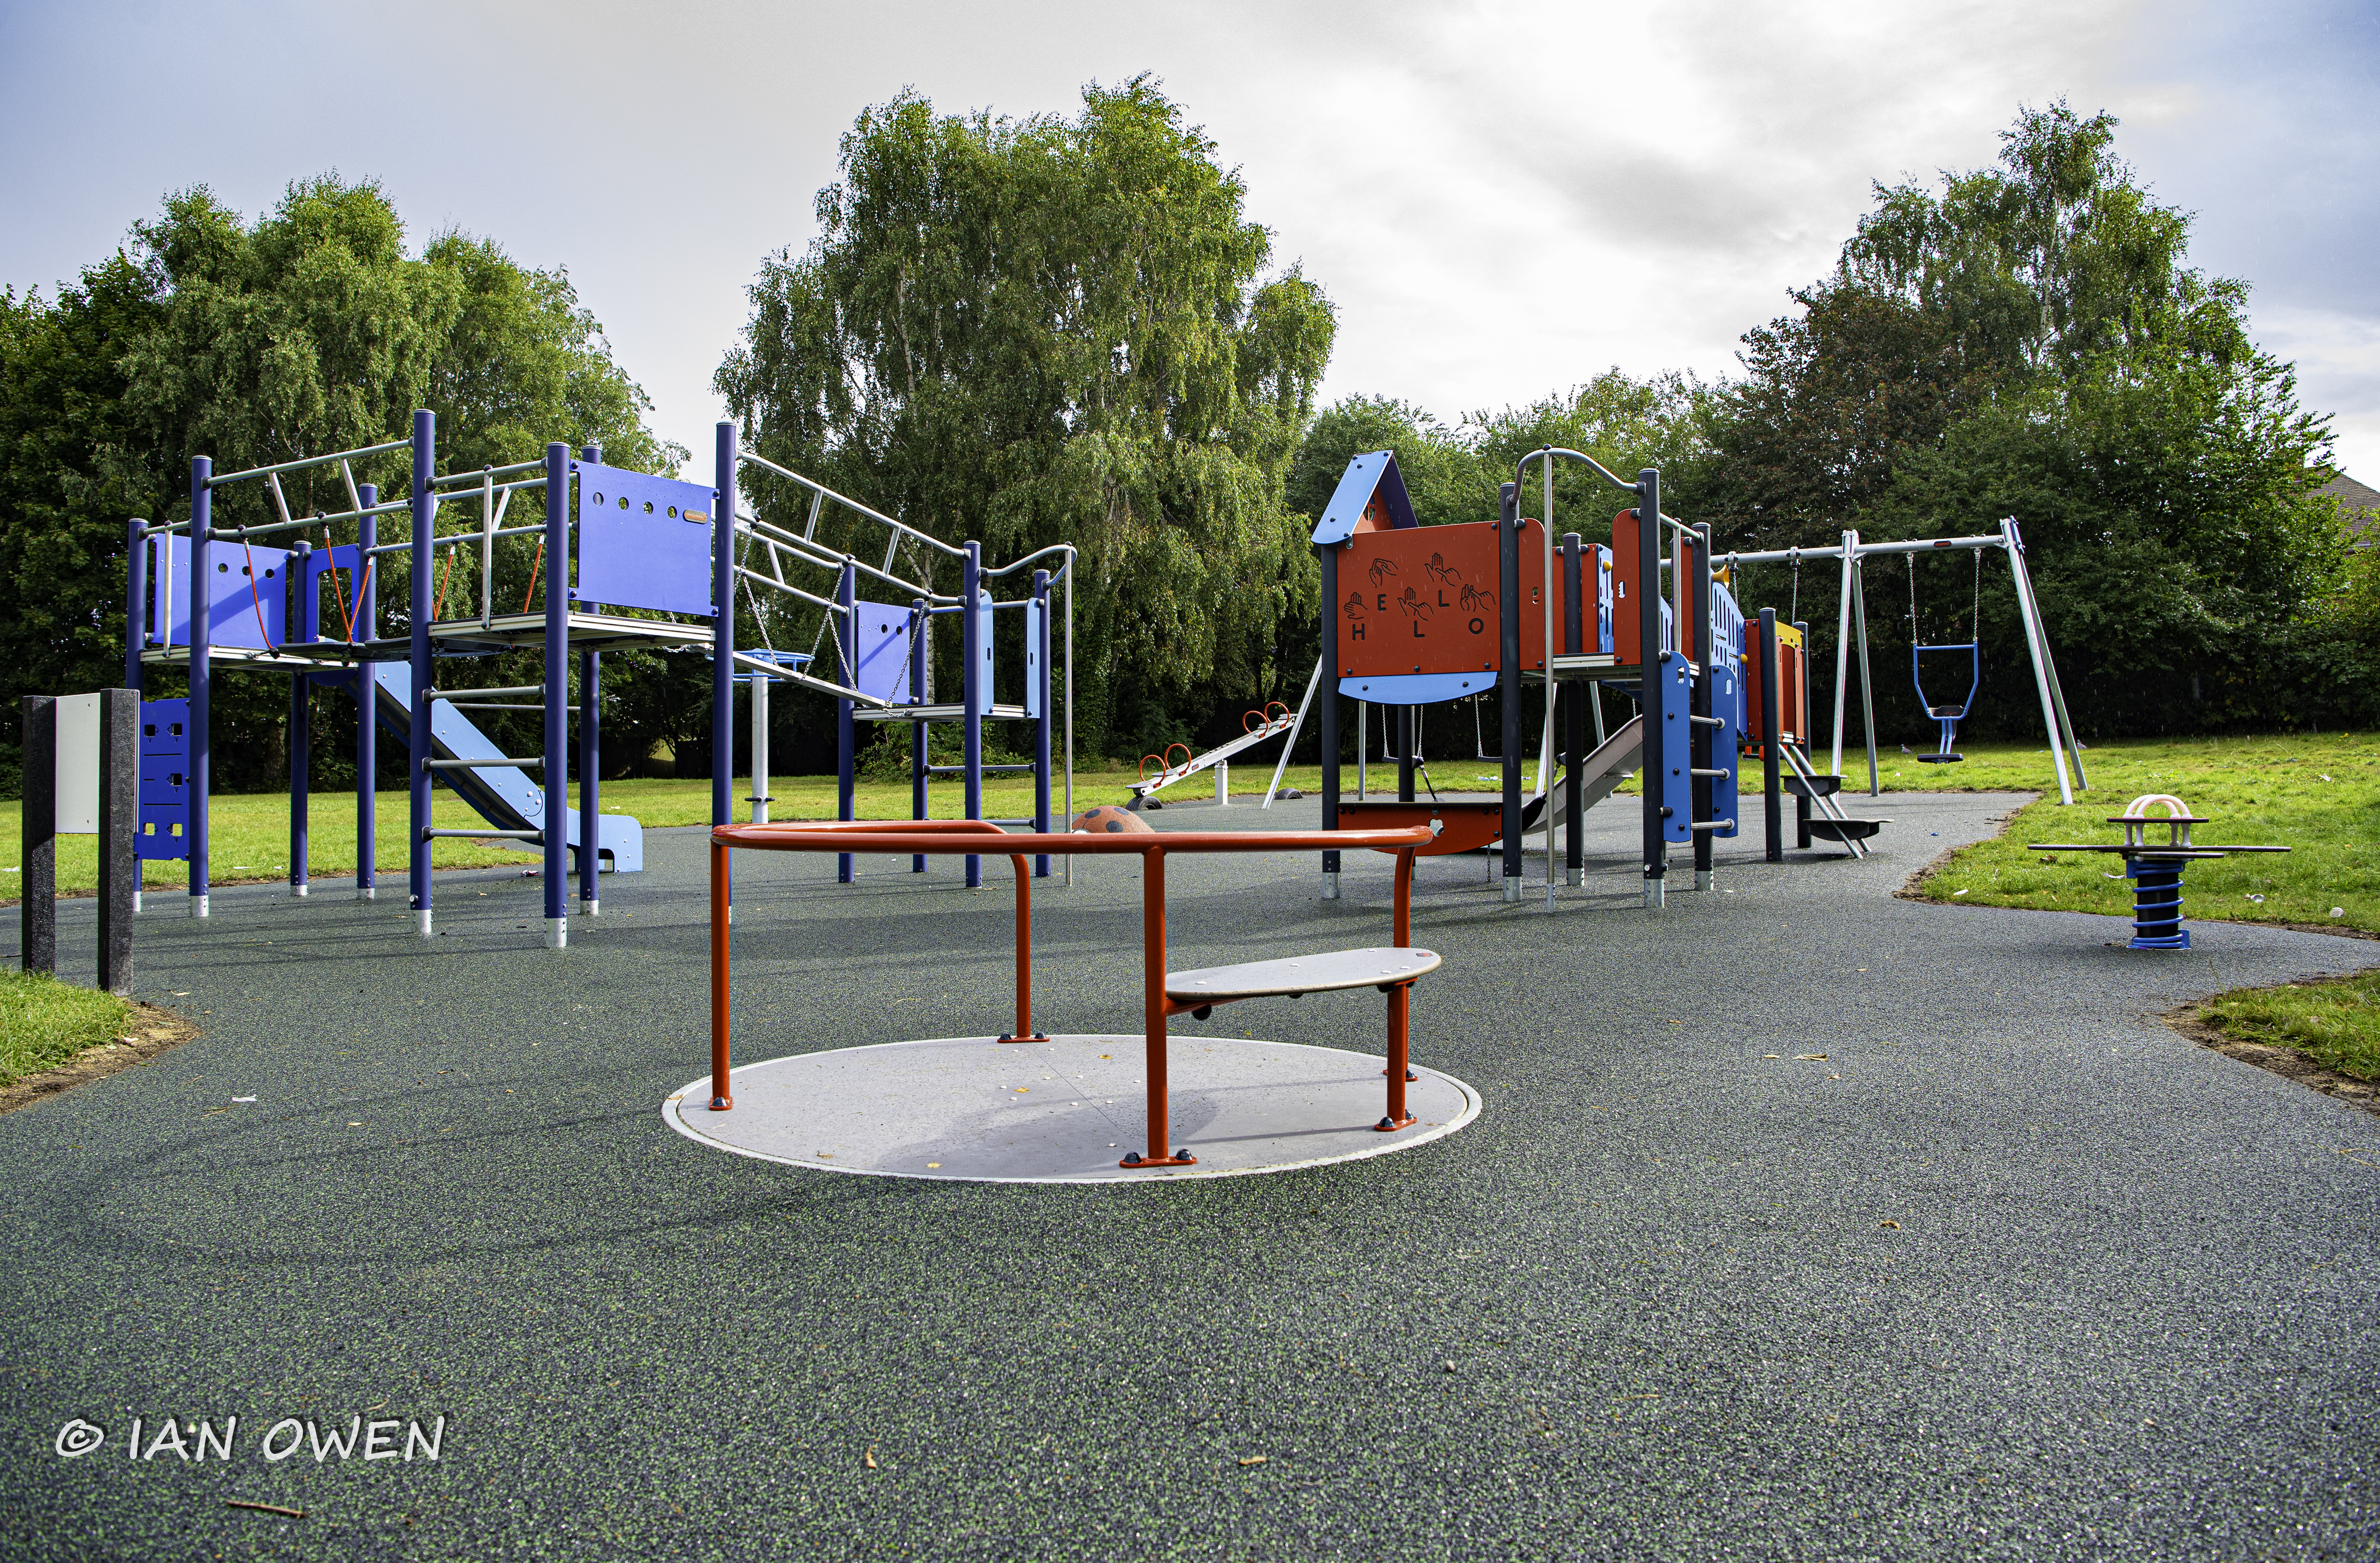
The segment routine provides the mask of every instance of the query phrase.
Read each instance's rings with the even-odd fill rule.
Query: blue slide
[[[441,769],[433,773],[496,830],[540,830],[544,828],[545,789],[531,775],[513,767]],[[505,758],[494,743],[448,702],[431,704],[431,734],[437,757],[467,760]],[[378,721],[400,744],[409,745],[412,691],[409,664],[384,660],[368,664],[376,683]],[[597,818],[599,870],[617,872],[641,872],[641,827],[637,818],[603,813]],[[565,807],[563,826],[572,852],[574,874],[579,833],[577,810]],[[502,843],[511,850],[542,854],[536,843],[508,840]],[[354,674],[318,675],[320,679],[354,689]]]

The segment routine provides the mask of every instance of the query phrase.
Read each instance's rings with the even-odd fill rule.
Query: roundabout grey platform
[[[1479,1094],[1457,1079],[1415,1065],[1406,1094],[1414,1126],[1392,1133],[1374,1130],[1386,1107],[1381,1057],[1287,1043],[1183,1034],[1172,1036],[1168,1060],[1172,1146],[1192,1149],[1196,1166],[1134,1170],[1116,1165],[1124,1154],[1146,1150],[1145,1037],[1135,1035],[1060,1035],[1041,1043],[1002,1044],[989,1036],[918,1040],[802,1054],[735,1067],[732,1072],[733,1109],[711,1112],[708,1073],[669,1097],[662,1110],[671,1127],[705,1145],[756,1158],[837,1172],[981,1181],[1051,1183],[1124,1182],[1249,1175],[1381,1156],[1436,1140],[1469,1123],[1482,1109]]]

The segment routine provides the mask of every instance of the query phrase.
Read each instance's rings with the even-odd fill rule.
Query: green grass
[[[286,794],[216,795],[212,806],[211,878],[215,884],[286,879],[289,858],[289,801]],[[614,781],[601,786],[601,809],[635,817],[649,829],[708,824],[711,783],[699,779]],[[315,793],[309,799],[309,873],[327,878],[353,877],[357,861],[354,794]],[[773,777],[771,819],[823,819],[836,816],[836,783],[832,776]],[[402,874],[407,866],[408,803],[403,792],[383,790],[375,800],[375,859],[381,875]],[[536,855],[477,844],[468,838],[441,838],[432,844],[433,868],[534,866]],[[97,889],[96,837],[66,835],[57,841],[57,886],[61,894],[90,893]],[[17,899],[22,809],[17,801],[0,804],[0,904]],[[1076,772],[1075,810],[1130,801],[1131,769]],[[911,808],[908,784],[860,782],[855,809],[859,818],[908,818]],[[1031,782],[1002,775],[986,779],[985,813],[995,818],[1025,818],[1032,809]],[[1233,768],[1233,803],[1252,805],[1260,800],[1272,769],[1265,764]],[[434,796],[435,827],[464,829],[483,823],[468,806],[442,788]],[[163,890],[188,886],[186,863],[153,861],[144,866],[143,885]],[[1440,790],[1479,790],[1484,769],[1467,761],[1437,769]],[[938,818],[962,818],[963,794],[956,784],[938,783],[930,794],[930,815]],[[1205,772],[1178,783],[1160,799],[1212,800],[1213,780]],[[1319,787],[1319,766],[1293,767],[1282,784],[1312,793]],[[749,782],[739,777],[732,786],[736,818],[748,816]],[[1382,779],[1393,795],[1394,767],[1371,770],[1375,794]],[[1063,807],[1062,794],[1053,791],[1053,813]]]
[[[2107,822],[2138,794],[2172,793],[2210,821],[2194,832],[2204,842],[2288,845],[2288,854],[2250,854],[2192,863],[2183,884],[2188,918],[2302,925],[2380,934],[2380,740],[2368,735],[2114,741],[2084,751],[2090,786],[2070,807],[2058,804],[2046,751],[2020,745],[1973,749],[1962,766],[1918,766],[1909,756],[1891,756],[1882,767],[1886,791],[2032,790],[2046,795],[2019,811],[1997,839],[1958,850],[1920,889],[1937,901],[2129,915],[2130,881],[2103,877],[2122,867],[2113,854],[2029,853],[2027,842],[2116,842],[2123,830]],[[1864,780],[1864,762],[1846,754],[1847,780]]]
[[[0,970],[0,1086],[56,1065],[80,1050],[120,1036],[132,1011],[129,1002],[115,995],[77,987],[46,975]]]
[[[2380,1080],[2380,972],[2370,972],[2341,980],[2228,991],[2207,1003],[2204,1016],[2230,1036],[2244,1041],[2298,1049],[2320,1065],[2363,1081]]]

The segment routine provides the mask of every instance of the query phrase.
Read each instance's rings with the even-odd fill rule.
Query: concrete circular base
[[[1144,1036],[1083,1035],[1017,1045],[979,1037],[919,1040],[797,1055],[735,1068],[732,1110],[710,1111],[710,1076],[702,1076],[668,1098],[662,1112],[672,1127],[698,1142],[739,1155],[825,1170],[901,1177],[1010,1182],[1126,1182],[1264,1173],[1378,1156],[1439,1138],[1470,1122],[1482,1109],[1479,1095],[1462,1081],[1418,1066],[1406,1092],[1413,1127],[1385,1133],[1373,1128],[1386,1110],[1382,1058],[1293,1044],[1185,1035],[1173,1037],[1169,1054],[1172,1146],[1190,1148],[1197,1165],[1137,1170],[1117,1166],[1123,1155],[1145,1150]]]

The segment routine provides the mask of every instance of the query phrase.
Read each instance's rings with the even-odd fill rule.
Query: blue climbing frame
[[[1048,832],[1054,818],[1072,816],[1072,604],[1075,551],[1071,544],[1051,545],[994,569],[984,566],[980,543],[949,544],[743,447],[733,421],[717,425],[714,459],[722,513],[735,516],[735,551],[717,555],[718,593],[742,592],[754,622],[765,630],[775,610],[818,611],[818,646],[832,645],[832,664],[811,653],[737,648],[731,614],[713,623],[714,752],[724,753],[731,733],[730,669],[766,673],[831,694],[837,702],[838,818],[855,818],[860,733],[883,721],[908,722],[912,818],[929,818],[933,780],[957,778],[965,818],[984,819],[983,780],[988,773],[1030,773],[1035,783],[1032,815],[990,822]],[[934,624],[944,617],[959,621],[961,687],[956,702],[933,699],[929,680]],[[1030,723],[1032,756],[1027,760],[986,765],[983,726],[988,721]],[[957,765],[932,764],[929,729],[937,721],[960,725],[963,753]],[[1013,703],[1000,700],[1002,648],[1021,668],[1021,693]],[[726,781],[714,776],[713,824],[732,824]],[[855,541],[872,546],[880,531],[883,554],[875,563],[850,550]],[[936,566],[956,569],[956,591],[935,589]],[[857,873],[853,854],[838,854],[838,879],[849,883]],[[965,856],[967,886],[982,885],[981,856]],[[996,583],[1019,576],[1022,593],[1001,600]],[[1035,875],[1050,876],[1050,857],[1038,855]],[[926,873],[928,858],[912,855],[911,873]],[[884,602],[861,596],[863,588],[894,599]],[[747,468],[758,479],[748,491],[742,483]]]

